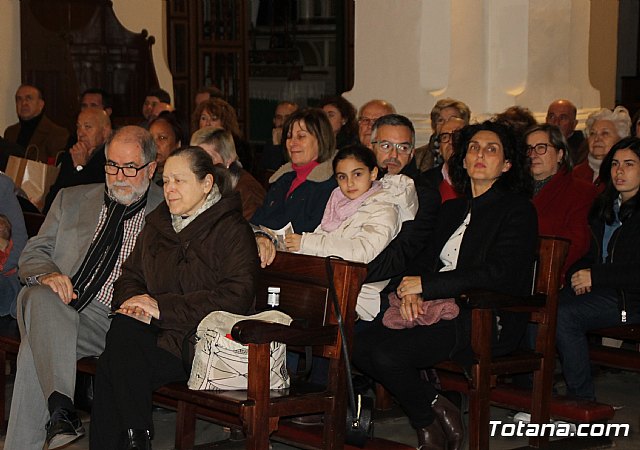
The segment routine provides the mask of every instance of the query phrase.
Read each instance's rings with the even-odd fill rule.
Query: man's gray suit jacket
[[[24,283],[27,277],[47,273],[57,272],[71,277],[77,271],[85,256],[91,243],[96,230],[101,209],[104,202],[105,184],[97,184],[77,186],[61,190],[54,201],[38,234],[29,240],[19,260],[19,275]],[[149,214],[164,200],[162,190],[152,182],[150,185],[145,214]]]

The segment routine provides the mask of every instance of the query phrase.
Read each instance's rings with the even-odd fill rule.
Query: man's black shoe
[[[49,421],[46,426],[47,435],[46,439],[49,450],[55,449],[63,446],[81,437],[85,434],[85,430],[80,419],[75,411],[64,408],[58,408],[53,413]]]

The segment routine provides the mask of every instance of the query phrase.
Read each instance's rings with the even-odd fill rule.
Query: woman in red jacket
[[[569,239],[571,243],[566,261],[562,271],[563,275],[570,266],[588,251],[590,239],[590,234],[587,217],[596,194],[596,189],[592,184],[571,176],[571,165],[567,142],[558,127],[548,124],[532,126],[524,135],[527,146],[527,154],[531,162],[531,171],[534,181],[534,193],[533,202],[537,210],[539,234],[557,236]]]

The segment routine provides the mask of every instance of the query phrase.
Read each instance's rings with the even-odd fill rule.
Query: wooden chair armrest
[[[460,308],[473,309],[488,309],[518,307],[541,307],[545,305],[546,301],[546,295],[540,294],[535,294],[528,296],[518,296],[510,295],[493,291],[479,290],[474,290],[457,298],[456,302]]]
[[[232,329],[231,334],[234,340],[243,344],[264,344],[272,342],[280,342],[287,345],[298,346],[323,345],[330,345],[336,342],[337,334],[337,325],[329,325],[320,327],[304,328],[295,325],[295,321],[291,326],[256,320],[244,320],[235,324]]]

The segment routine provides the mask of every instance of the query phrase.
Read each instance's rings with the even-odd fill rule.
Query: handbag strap
[[[344,330],[343,319],[335,290],[333,269],[331,265],[331,259],[343,259],[335,256],[329,256],[325,258],[326,269],[328,277],[328,284],[330,295],[334,308],[334,312],[336,316],[339,332],[341,336],[342,346],[342,350],[345,360],[345,366],[347,382],[347,386],[350,406],[353,416],[353,427],[359,427],[359,416],[358,411],[356,408],[356,402],[352,379],[352,377],[348,347]]]

